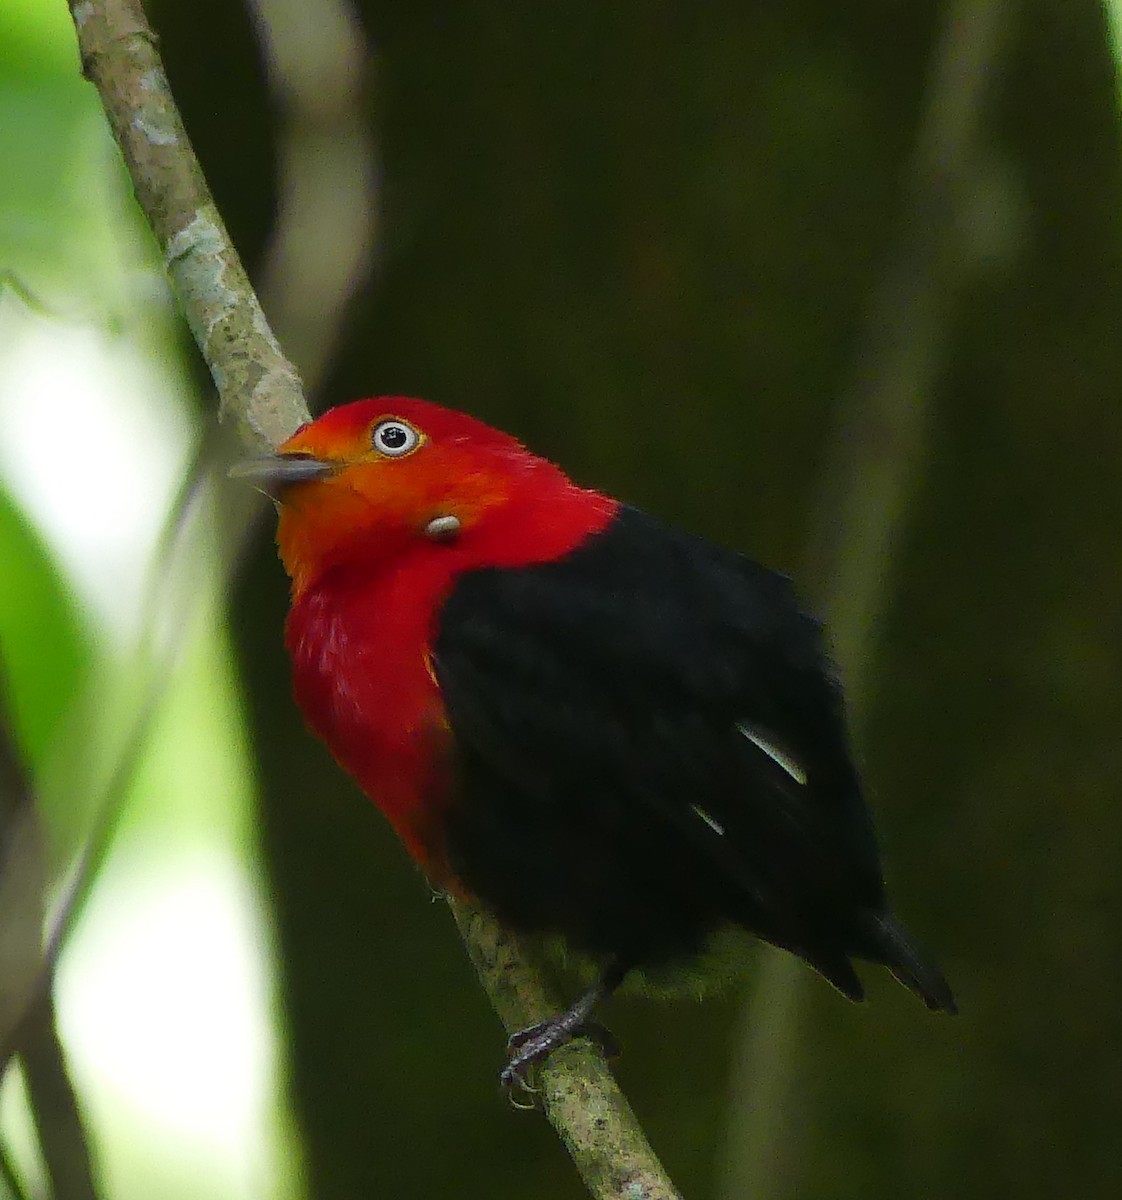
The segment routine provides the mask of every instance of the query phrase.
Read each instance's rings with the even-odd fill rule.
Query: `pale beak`
[[[279,499],[288,488],[297,484],[321,480],[330,476],[340,469],[340,465],[304,455],[277,455],[236,463],[228,469],[228,477],[242,480],[275,499]]]

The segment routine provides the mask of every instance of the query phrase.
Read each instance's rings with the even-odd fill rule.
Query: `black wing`
[[[644,965],[695,951],[712,928],[731,919],[803,955],[852,993],[860,990],[845,955],[859,952],[861,914],[883,912],[884,898],[876,843],[847,745],[840,692],[824,656],[819,625],[799,610],[789,581],[752,561],[624,508],[609,527],[560,560],[524,568],[480,569],[462,576],[440,612],[434,663],[457,749],[458,786],[447,816],[449,863],[467,886],[515,928],[562,933],[582,950]]]

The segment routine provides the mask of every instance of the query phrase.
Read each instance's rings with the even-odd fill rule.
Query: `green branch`
[[[579,1038],[555,1051],[539,1069],[540,1098],[547,1115],[566,1146],[588,1188],[596,1200],[677,1200],[679,1195],[652,1150],[634,1114],[614,1080],[600,1050],[589,1039]],[[453,914],[482,984],[509,1034],[554,1014],[565,1006],[550,993],[514,937],[487,913],[452,900]]]
[[[84,71],[97,88],[131,176],[135,193],[161,248],[176,297],[214,378],[220,397],[219,418],[234,420],[248,449],[255,452],[274,446],[309,417],[298,374],[281,352],[215,206],[173,100],[152,32],[136,0],[70,0]],[[666,1176],[600,1054],[589,1042],[578,1039],[552,1056],[541,1071],[542,1103],[593,1196],[600,1200],[675,1200],[678,1194]],[[454,904],[454,914],[484,988],[509,1031],[526,1026],[563,1007],[525,957],[515,939],[486,914]]]

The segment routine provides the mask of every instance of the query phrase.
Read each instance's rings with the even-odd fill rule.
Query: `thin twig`
[[[7,1145],[0,1139],[0,1180],[6,1190],[5,1200],[30,1200],[22,1181],[18,1176]]]
[[[33,1007],[20,1031],[20,1051],[32,1114],[55,1200],[96,1200],[91,1158],[77,1095],[67,1067],[63,1045],[58,1031],[53,996],[53,976],[48,976],[41,998]]]
[[[137,650],[132,667],[141,684],[110,774],[90,805],[96,817],[51,916],[43,969],[52,971],[88,900],[114,841],[124,801],[140,764],[152,726],[200,610],[214,594],[196,584],[187,588],[179,576],[182,562],[195,563],[203,549],[203,538],[211,548],[215,532],[207,507],[228,457],[219,426],[211,426],[200,440],[160,534],[149,577],[141,627],[148,636]],[[245,488],[223,498],[224,520],[219,527],[213,591],[220,595],[234,578],[261,515],[260,497]]]
[[[156,49],[155,38],[135,0],[70,0],[85,71],[99,92],[133,180],[136,195],[164,253],[175,293],[218,387],[221,415],[233,418],[250,450],[275,444],[309,416],[296,373],[280,352],[216,209],[179,117]],[[544,1103],[594,1196],[624,1200],[672,1200],[676,1195],[602,1060],[581,1042],[575,1042],[543,1073]],[[513,938],[482,913],[457,913],[467,947],[487,990],[508,1027],[527,1025],[556,1008]]]
[[[0,1079],[15,1053],[22,1059],[32,1113],[55,1200],[96,1200],[91,1156],[75,1089],[69,1076],[55,1018],[51,972],[46,968],[42,941],[45,871],[41,834],[31,786],[3,700],[3,681],[0,677],[0,914],[3,919],[3,937],[0,943],[3,1026],[0,1030]]]

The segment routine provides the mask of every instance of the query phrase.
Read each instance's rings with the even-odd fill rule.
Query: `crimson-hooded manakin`
[[[293,585],[285,640],[293,660],[295,696],[309,725],[389,820],[435,887],[486,905],[508,928],[541,937],[592,970],[593,983],[568,1011],[512,1039],[504,1083],[524,1082],[526,1069],[585,1026],[597,1001],[631,976],[663,984],[685,965],[692,985],[730,929],[745,930],[801,957],[851,1000],[864,997],[852,959],[882,963],[933,1010],[956,1011],[941,972],[924,958],[887,906],[878,846],[847,739],[842,691],[827,658],[820,625],[800,607],[787,577],[571,481],[557,466],[478,420],[421,400],[384,396],[340,406],[301,428],[271,457],[240,468],[279,501],[278,548]]]

